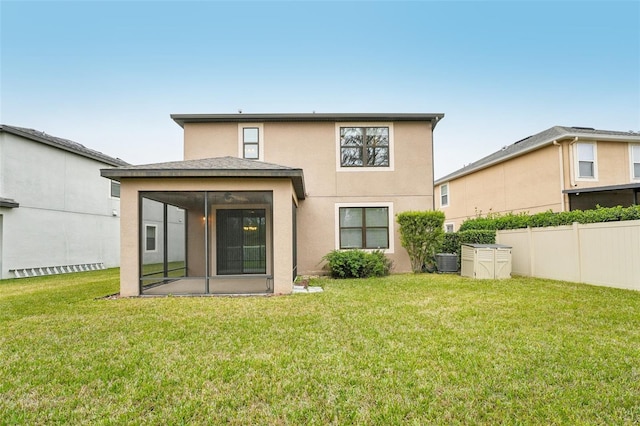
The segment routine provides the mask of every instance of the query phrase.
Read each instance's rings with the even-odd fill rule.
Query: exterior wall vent
[[[89,271],[106,269],[103,263],[89,263],[85,264],[69,265],[43,267],[21,268],[8,270],[13,274],[15,278],[22,278],[52,275],[68,273]]]

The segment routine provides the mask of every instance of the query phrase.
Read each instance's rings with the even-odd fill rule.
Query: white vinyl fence
[[[566,226],[497,231],[496,243],[512,246],[512,274],[546,278],[628,289],[640,290],[640,220],[633,221],[609,222],[590,224],[576,224]]]

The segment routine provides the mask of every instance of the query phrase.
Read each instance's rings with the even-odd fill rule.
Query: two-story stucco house
[[[464,220],[479,214],[516,212],[528,212],[532,214],[550,210],[557,212],[579,209],[584,210],[594,208],[598,205],[605,207],[634,205],[638,203],[640,187],[640,133],[598,130],[590,128],[556,126],[516,142],[508,146],[435,181],[436,207],[445,213],[447,231],[456,230]]]
[[[53,136],[37,130],[0,124],[0,278],[12,278],[69,272],[117,266],[119,262],[119,214],[120,209],[119,184],[102,178],[99,173],[102,168],[126,165],[127,163],[69,140]]]
[[[172,115],[173,120],[184,129],[184,161],[105,169],[101,175],[121,182],[121,296],[161,294],[291,293],[295,276],[322,273],[322,257],[333,249],[381,249],[394,261],[395,271],[411,271],[408,257],[401,245],[394,214],[408,210],[430,210],[434,208],[433,187],[433,129],[444,114],[180,114]],[[163,221],[151,220],[146,213],[152,208],[165,212]]]

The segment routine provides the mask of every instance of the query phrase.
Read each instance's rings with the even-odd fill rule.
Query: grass
[[[118,270],[0,281],[0,424],[439,424],[638,424],[640,420],[640,296],[637,292],[520,277],[505,281],[479,281],[448,275],[401,275],[369,280],[314,280],[311,285],[322,285],[326,292],[276,297],[235,298],[181,297],[117,299],[95,299],[118,291]]]

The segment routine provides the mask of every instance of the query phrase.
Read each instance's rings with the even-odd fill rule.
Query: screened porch
[[[145,191],[139,193],[140,274],[139,281],[141,295],[204,295],[227,294],[264,294],[273,293],[273,191]]]

